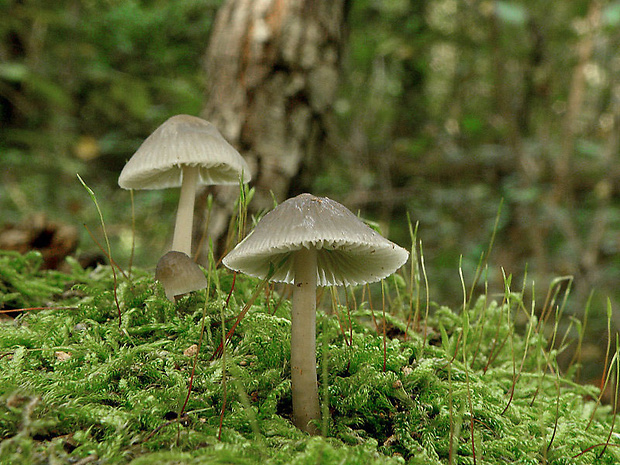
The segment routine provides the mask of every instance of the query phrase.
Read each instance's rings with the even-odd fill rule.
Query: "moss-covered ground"
[[[209,273],[210,287],[171,303],[148,271],[134,269],[129,279],[118,273],[115,298],[115,281],[109,265],[85,271],[69,259],[70,272],[41,271],[39,254],[0,253],[0,309],[37,308],[14,313],[0,321],[0,463],[5,464],[287,464],[540,464],[612,464],[620,462],[613,407],[598,404],[598,389],[578,384],[570,378],[578,365],[560,371],[556,359],[566,343],[549,321],[541,325],[518,295],[507,291],[495,300],[483,295],[460,309],[432,308],[429,317],[414,325],[410,317],[411,304],[405,279],[386,279],[386,297],[347,299],[349,311],[342,305],[329,305],[329,291],[324,293],[318,319],[318,355],[324,436],[309,437],[295,428],[290,420],[290,304],[284,296],[259,289],[260,282],[240,275],[233,280],[233,274],[220,267]],[[213,356],[222,340],[222,329],[229,331],[254,293],[258,295],[227,344],[223,357]],[[204,331],[186,407],[186,400],[203,322]],[[612,342],[610,385],[617,376]],[[516,330],[513,321],[518,317],[526,322]],[[123,316],[119,328],[117,300]],[[385,316],[378,304],[385,299]]]

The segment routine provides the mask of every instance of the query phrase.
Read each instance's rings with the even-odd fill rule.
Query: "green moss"
[[[226,360],[212,357],[222,339],[222,318],[228,331],[259,283],[239,275],[230,302],[226,304],[232,281],[229,273],[218,268],[207,293],[197,293],[170,304],[148,272],[134,270],[131,282],[119,277],[117,294],[123,318],[119,329],[113,277],[109,266],[86,271],[73,264],[68,274],[41,270],[39,256],[0,253],[0,281],[4,306],[34,307],[47,303],[63,308],[24,312],[0,324],[0,462],[4,464],[71,463],[91,456],[94,463],[130,464],[225,463],[469,464],[476,463],[565,464],[618,463],[620,450],[610,445],[600,457],[613,421],[610,407],[594,407],[598,390],[557,375],[555,355],[541,331],[517,331],[512,322],[520,307],[518,295],[497,303],[482,297],[465,314],[438,307],[426,323],[427,335],[407,328],[402,307],[387,316],[394,337],[384,340],[369,323],[372,312],[362,303],[353,313],[353,332],[342,331],[336,318],[319,311],[318,360],[327,364],[327,384],[319,389],[329,412],[328,437],[309,437],[293,427],[290,418],[290,305],[285,300],[277,307],[278,296],[261,293],[226,346]],[[185,415],[178,419],[188,388],[194,358],[185,352],[199,341],[203,312],[206,330]],[[391,306],[406,306],[405,288]]]

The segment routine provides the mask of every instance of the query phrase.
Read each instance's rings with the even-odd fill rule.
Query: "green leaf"
[[[620,23],[620,2],[615,2],[606,6],[603,10],[602,14],[602,18],[603,24],[610,26],[618,26]]]
[[[7,81],[16,82],[20,82],[25,80],[28,74],[29,70],[24,64],[20,63],[10,62],[0,63],[0,78],[1,78]]]
[[[513,2],[499,1],[495,5],[495,12],[498,18],[504,22],[509,23],[515,25],[524,25],[527,19],[527,13],[524,7]]]

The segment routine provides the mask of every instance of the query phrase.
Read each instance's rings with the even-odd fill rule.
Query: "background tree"
[[[203,115],[217,126],[228,140],[241,151],[252,167],[256,195],[251,205],[254,211],[273,207],[273,197],[279,202],[309,189],[313,178],[321,170],[326,135],[329,131],[331,110],[337,92],[342,48],[347,36],[345,24],[348,0],[302,0],[278,1],[226,0],[220,8],[214,24],[206,57],[208,96]],[[226,231],[230,209],[237,191],[220,189],[216,198],[221,207],[210,218],[210,237],[216,239]]]

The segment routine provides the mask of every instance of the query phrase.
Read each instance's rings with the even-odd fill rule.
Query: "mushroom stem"
[[[312,434],[318,434],[318,429],[312,420],[320,420],[316,366],[316,295],[317,273],[317,249],[307,249],[303,247],[294,254],[294,271],[295,277],[294,284],[291,329],[291,368],[293,415],[295,425],[302,430]]]
[[[195,166],[183,166],[182,171],[182,182],[174,232],[172,246],[171,250],[182,252],[191,257],[191,248],[193,224],[194,205],[196,189],[199,171],[199,167]]]

